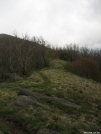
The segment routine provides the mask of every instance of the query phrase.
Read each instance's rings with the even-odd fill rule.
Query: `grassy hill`
[[[65,71],[64,67],[66,63],[64,62],[66,61],[56,60],[52,60],[50,64],[50,67],[45,68],[39,71],[34,71],[33,74],[23,80],[15,82],[6,82],[0,83],[0,131],[4,132],[6,134],[14,134],[18,133],[25,134],[37,134],[37,132],[41,129],[50,129],[60,133],[61,134],[82,134],[85,132],[90,132],[101,131],[101,84],[89,79],[82,78],[69,72]],[[12,107],[8,107],[8,103],[9,104],[18,98],[18,96],[23,95],[23,93],[15,91],[16,87],[27,89],[32,92],[40,98],[41,98],[39,102],[44,105],[50,106],[51,110],[51,111],[43,109],[42,107],[37,107],[37,108],[30,106],[26,108]]]

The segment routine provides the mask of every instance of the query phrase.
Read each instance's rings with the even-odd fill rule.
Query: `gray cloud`
[[[36,0],[25,0],[27,1],[21,0],[10,0],[8,1],[4,0],[0,0],[0,32],[3,33],[12,34],[13,30],[15,30],[16,29],[20,37],[22,34],[27,32],[30,36],[39,36],[41,35],[51,43],[58,46],[63,46],[67,43],[76,43],[82,46],[83,45],[88,44],[88,47],[101,47],[101,0]]]

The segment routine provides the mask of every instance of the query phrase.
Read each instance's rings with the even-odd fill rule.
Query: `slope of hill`
[[[43,130],[45,132],[47,131],[42,129],[46,129],[50,134],[54,131],[61,134],[82,134],[85,132],[96,132],[101,131],[101,83],[98,83],[92,80],[85,79],[68,72],[64,71],[65,62],[60,60],[51,60],[51,66],[34,72],[33,74],[23,80],[15,82],[6,82],[0,83],[0,131],[1,131],[7,134],[14,134],[18,133],[25,134],[23,133],[34,134],[41,134]],[[18,99],[22,97],[20,96],[24,96],[22,100]],[[24,102],[24,97],[28,98]],[[34,98],[34,101],[31,100]],[[37,131],[42,130],[39,132]]]
[[[16,38],[14,36],[5,34],[0,34],[0,38]]]
[[[31,73],[34,69],[39,69],[48,66],[49,62],[49,49],[46,47],[44,42],[43,39],[37,39],[39,40],[34,39],[32,40],[28,39],[28,37],[26,34],[22,39],[17,37],[12,36],[4,34],[0,34],[0,76],[3,73],[16,73],[22,75],[26,75]]]

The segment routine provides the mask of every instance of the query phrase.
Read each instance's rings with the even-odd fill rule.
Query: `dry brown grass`
[[[101,95],[101,83],[96,82],[92,80],[90,80],[74,75],[73,74],[68,72],[64,72],[63,70],[51,69],[50,70],[46,70],[42,71],[52,82],[53,84],[54,82],[54,88],[52,89],[58,92],[59,91],[63,92],[65,98],[66,97],[68,100],[67,96],[68,98],[68,94],[74,94],[80,97],[84,97],[81,99],[88,99],[92,102],[93,101],[99,100]]]

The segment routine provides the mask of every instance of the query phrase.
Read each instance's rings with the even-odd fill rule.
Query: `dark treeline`
[[[58,58],[63,60],[67,61],[66,67],[66,71],[67,70],[80,76],[87,77],[85,78],[90,78],[97,81],[101,82],[101,48],[100,50],[96,49],[95,50],[93,49],[89,49],[85,46],[86,47],[81,47],[81,48],[74,44],[75,45],[70,44],[72,45],[67,45],[67,46],[63,48],[59,48],[59,50],[57,47],[56,51]]]
[[[1,37],[0,35],[0,73],[4,73],[8,72],[12,73],[16,73],[24,75],[31,73],[34,69],[39,69],[43,67],[45,67],[49,65],[49,56],[48,49],[45,45],[45,40],[44,42],[43,38],[39,38],[33,37],[32,41],[31,39],[30,41],[27,35],[23,36],[23,39],[21,39],[16,36],[15,37],[6,35],[2,35]]]
[[[65,68],[66,70],[83,77],[90,78],[99,82],[101,82],[101,49],[99,50],[89,49],[86,47],[80,47],[75,44],[74,45],[70,44],[63,48],[53,48],[50,46],[48,44],[45,40],[41,37],[38,38],[34,37],[31,39],[30,40],[27,34],[25,34],[22,39],[18,37],[16,33],[15,36],[4,35],[0,35],[0,74],[3,73],[17,73],[21,75],[25,75],[29,74],[35,70],[36,69],[40,69],[44,67],[49,66],[50,62],[50,59],[54,59],[59,58],[57,59],[65,60],[67,63]]]

